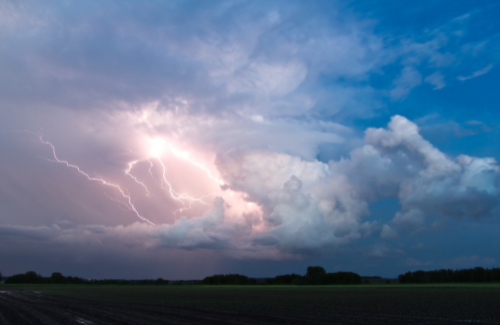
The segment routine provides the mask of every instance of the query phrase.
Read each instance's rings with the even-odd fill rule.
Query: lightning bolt
[[[148,171],[152,178],[154,179],[154,176],[152,172],[152,168],[154,167],[153,162],[148,158],[147,160],[150,164],[149,170]]]
[[[143,182],[139,181],[136,177],[131,174],[131,171],[135,164],[137,164],[138,161],[133,161],[128,164],[129,168],[125,170],[125,173],[129,176],[138,184],[142,186],[145,190],[147,194],[147,196],[151,196],[151,194],[147,187]],[[150,170],[151,172],[151,168],[150,166]]]
[[[93,177],[81,170],[79,166],[72,164],[65,160],[62,160],[57,157],[56,151],[54,145],[50,142],[44,140],[42,135],[40,135],[39,138],[42,143],[51,147],[53,155],[55,162],[66,165],[68,167],[75,170],[80,174],[87,178],[88,180],[97,182],[109,187],[116,189],[122,196],[124,198],[128,201],[128,205],[131,210],[135,213],[138,218],[154,226],[155,224],[141,215],[136,208],[133,203],[130,195],[126,194],[124,190],[118,185],[105,180],[101,177]],[[129,164],[129,172],[133,165],[134,164]],[[131,177],[135,179],[132,175]]]
[[[158,183],[153,172],[154,165],[153,160],[157,160],[161,166],[162,170],[160,180],[161,188],[169,193],[172,199],[180,203],[183,207],[172,213],[180,212],[192,208],[194,203],[207,204],[202,200],[215,193],[205,194],[199,197],[195,197],[175,191],[173,187],[166,177],[166,166],[160,156],[161,151],[165,144],[162,138],[152,140],[154,145],[149,157],[142,160],[136,160],[128,162],[128,168],[124,170],[126,175],[134,180],[134,182],[144,188],[148,196],[152,196],[146,184],[133,175],[132,171],[135,165],[143,161],[148,161],[150,165],[148,171],[152,178]],[[89,180],[101,183],[103,185],[111,187],[117,190],[127,202],[127,204],[110,197],[105,193],[107,197],[125,206],[136,214],[138,218],[155,226],[155,224],[143,216],[133,204],[130,194],[128,194],[117,184],[108,181],[100,177],[93,177],[81,170],[79,166],[72,164],[65,160],[59,159],[56,153],[56,149],[52,143],[43,139],[43,135],[37,135],[42,143],[51,147],[53,156],[55,160],[50,160],[58,163],[63,164],[70,168],[74,169]],[[225,184],[223,181],[212,174],[209,169],[197,162],[189,158],[189,152],[181,151],[169,144],[170,151],[175,156],[187,161],[194,166],[206,172],[207,176],[221,186]]]
[[[157,158],[157,159],[162,167],[162,181],[161,186],[164,190],[163,183],[164,183],[168,186],[168,190],[171,197],[176,200],[180,202],[183,206],[183,208],[179,210],[182,211],[191,208],[193,203],[197,202],[200,203],[204,204],[205,203],[201,200],[205,197],[209,195],[204,195],[198,198],[192,197],[186,194],[180,194],[175,191],[172,186],[168,181],[166,177],[166,167],[162,160],[158,157]],[[186,206],[186,202],[189,204],[187,209]]]
[[[176,156],[185,160],[186,160],[193,165],[203,170],[207,173],[207,176],[211,179],[215,181],[220,185],[224,185],[224,181],[212,175],[212,173],[204,166],[194,161],[189,158],[189,153],[184,151],[184,152],[181,151],[176,149],[176,148],[171,145],[169,145],[171,152]]]
[[[122,211],[133,211],[130,208],[128,204],[115,198],[114,198],[106,193],[106,191],[104,191],[104,195],[109,199],[114,202],[118,203],[119,206]]]

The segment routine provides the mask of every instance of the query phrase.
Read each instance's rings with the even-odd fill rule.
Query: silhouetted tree
[[[308,281],[310,281],[314,282],[315,279],[320,277],[326,274],[326,272],[324,268],[320,266],[309,266],[307,269],[306,277]]]
[[[41,276],[37,274],[37,273],[33,271],[30,271],[25,274],[26,283],[37,283],[39,279]]]
[[[361,284],[362,280],[361,276],[355,273],[351,272],[345,272],[327,273],[323,267],[317,266],[311,266],[307,268],[307,272],[304,280],[307,284],[314,285],[331,285],[354,284]]]
[[[7,284],[28,284],[43,283],[43,278],[35,272],[34,271],[30,271],[24,274],[19,274],[11,276],[4,282]]]
[[[62,274],[58,272],[53,272],[55,273],[52,273],[50,280],[51,283],[60,284],[64,283],[66,279]]]
[[[92,285],[168,285],[170,281],[159,278],[156,280],[122,280],[114,279],[94,280],[86,281],[82,279],[78,278],[66,277],[66,283],[70,283],[70,278],[73,284],[78,282],[76,281],[81,281],[84,283]]]
[[[162,278],[158,278],[155,282],[154,280],[155,283],[153,284],[161,285],[165,285],[169,283],[169,281],[167,280],[163,280]]]
[[[399,282],[404,283],[446,283],[469,282],[500,282],[500,268],[485,269],[481,267],[476,267],[471,269],[449,270],[444,269],[431,271],[424,271],[420,270],[412,272],[410,271],[404,274],[398,275]]]
[[[170,281],[159,278],[155,280],[118,280],[114,279],[94,280],[85,280],[81,278],[69,276],[65,277],[60,272],[53,272],[50,278],[43,278],[35,272],[31,271],[24,274],[18,274],[10,277],[4,282],[7,284],[19,284],[42,283],[65,284],[77,284],[100,285],[168,285]],[[202,281],[190,281],[185,284],[198,284]]]
[[[266,284],[273,285],[305,285],[303,284],[312,285],[332,285],[355,284],[362,284],[363,280],[358,274],[351,272],[345,272],[327,273],[323,267],[317,266],[311,266],[307,268],[307,272],[305,276],[301,276],[297,274],[293,274],[279,275],[273,278],[266,279]]]
[[[296,285],[304,283],[303,282],[303,278],[301,275],[295,274],[288,274],[284,275],[279,275],[273,278],[266,279],[266,284],[275,285],[288,285],[292,284]]]
[[[334,285],[341,285],[358,284],[362,284],[362,278],[358,274],[351,272],[337,272],[335,273],[328,273],[315,279],[313,284]]]
[[[225,275],[215,275],[207,277],[202,280],[202,284],[209,285],[248,285],[257,283],[256,279],[250,278],[246,276],[237,274],[229,274]]]

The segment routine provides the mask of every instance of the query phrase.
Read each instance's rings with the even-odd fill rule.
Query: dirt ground
[[[388,313],[371,311],[364,313],[349,311],[341,312],[329,310],[328,308],[318,309],[313,308],[309,314],[291,310],[287,315],[279,312],[275,314],[269,311],[256,309],[244,311],[225,310],[222,306],[215,308],[204,308],[185,306],[176,306],[169,304],[151,304],[117,303],[71,298],[47,294],[36,291],[12,288],[2,288],[0,292],[0,324],[12,325],[17,324],[462,324],[466,323],[483,324],[498,324],[493,321],[481,320],[454,320],[426,315],[402,315],[398,313]]]

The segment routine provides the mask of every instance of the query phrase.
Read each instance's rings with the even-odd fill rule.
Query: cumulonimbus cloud
[[[494,158],[479,158],[462,155],[454,158],[446,155],[422,137],[416,124],[401,116],[393,116],[387,128],[366,129],[363,145],[352,150],[349,157],[327,163],[265,148],[250,147],[218,154],[216,166],[224,183],[223,189],[206,211],[198,216],[184,217],[154,227],[136,223],[127,226],[107,227],[79,226],[75,228],[47,227],[2,227],[3,238],[18,238],[24,234],[33,240],[81,241],[84,236],[99,238],[99,242],[108,237],[118,238],[145,248],[219,249],[236,254],[258,257],[277,258],[298,256],[335,248],[380,231],[382,238],[398,238],[398,231],[416,230],[423,231],[429,227],[430,218],[476,218],[493,217],[499,208],[500,168]],[[378,221],[367,222],[369,204],[388,197],[398,198],[401,208],[388,225]],[[246,203],[257,207],[246,212],[230,206],[229,193],[238,193]]]
[[[0,54],[0,126],[43,133],[56,145],[60,157],[80,166],[90,174],[118,182],[133,198],[133,203],[159,226],[141,224],[111,188],[103,189],[62,166],[52,164],[50,149],[35,141],[4,136],[0,144],[10,155],[2,155],[1,213],[0,242],[16,241],[100,245],[114,241],[124,246],[149,249],[218,250],[237,256],[280,259],[307,256],[345,246],[369,236],[396,239],[403,232],[426,231],[434,220],[492,218],[498,215],[499,165],[495,159],[465,156],[451,157],[423,138],[416,124],[401,116],[393,116],[386,128],[369,128],[362,137],[343,124],[343,117],[356,118],[371,116],[386,99],[405,100],[422,82],[427,68],[440,70],[424,79],[439,89],[450,77],[446,68],[459,68],[463,44],[441,36],[441,31],[388,43],[372,24],[351,12],[338,14],[327,0],[305,10],[303,3],[239,2],[204,5],[187,1],[166,5],[160,1],[151,5],[125,6],[95,1],[87,1],[61,6],[28,2],[22,6],[1,3],[0,37],[7,49]],[[202,163],[207,170],[199,168],[182,158],[169,161],[165,169],[176,190],[205,198],[193,207],[179,203],[166,192],[159,160],[149,158],[148,140],[165,139],[181,153]],[[390,197],[399,201],[399,210],[384,221],[370,218],[370,204]],[[395,251],[382,245],[374,247],[369,255],[381,257]],[[124,172],[134,162],[132,174],[149,187],[147,192]],[[370,82],[373,76],[383,72],[385,83]],[[339,154],[323,155],[322,145]],[[491,70],[489,66],[471,75],[476,77]],[[450,43],[460,44],[455,54]]]

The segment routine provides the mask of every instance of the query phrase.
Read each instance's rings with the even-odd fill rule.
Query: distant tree
[[[202,284],[207,285],[249,285],[257,283],[256,279],[247,277],[247,276],[236,274],[230,274],[224,275],[215,275],[207,277],[202,280]]]
[[[480,282],[500,282],[500,268],[485,269],[481,267],[474,267],[476,268],[455,270],[445,269],[430,271],[424,271],[420,270],[412,272],[410,271],[404,274],[400,274],[398,277],[400,283],[454,283],[473,282],[471,283]]]
[[[0,273],[0,282],[3,276],[1,272]]]
[[[7,278],[5,282],[7,284],[18,284],[25,283],[25,274],[15,274],[17,275],[13,275]]]
[[[168,285],[169,283],[169,281],[167,280],[163,280],[162,278],[158,278],[155,282],[154,280],[154,284],[161,285]]]
[[[324,268],[320,266],[309,266],[307,269],[306,278],[309,280],[313,280],[316,278],[318,278],[326,274],[326,272]]]
[[[35,272],[34,271],[30,271],[25,274],[25,279],[26,283],[32,284],[37,283],[43,282],[42,281],[42,277]]]
[[[43,283],[44,279],[34,271],[30,271],[24,274],[19,274],[11,276],[4,282],[7,284],[26,284]]]
[[[390,280],[386,280],[385,282],[386,284],[390,284]]]
[[[354,284],[362,284],[362,280],[361,276],[355,273],[351,272],[345,272],[327,273],[323,267],[317,266],[311,266],[307,268],[307,272],[305,278],[307,284],[314,285],[331,285]]]
[[[288,285],[292,284],[297,285],[302,284],[303,280],[303,276],[296,274],[288,274],[284,275],[279,275],[273,278],[270,278],[266,279],[266,284],[275,285]]]
[[[366,280],[363,280],[363,284],[370,284],[370,281],[368,279],[364,279]]]
[[[318,278],[317,279],[315,284],[336,285],[345,285],[358,284],[362,284],[362,278],[358,274],[351,272],[338,272],[334,273],[328,273]]]
[[[92,280],[87,281],[77,277],[65,277],[65,283],[79,284],[102,285],[168,285],[170,280],[164,280],[161,278],[154,280],[150,279],[142,280],[126,280],[114,279]],[[172,284],[186,284],[184,283],[174,283]]]
[[[64,283],[66,279],[62,274],[58,272],[53,272],[55,273],[52,273],[50,280],[51,283],[60,284]]]

